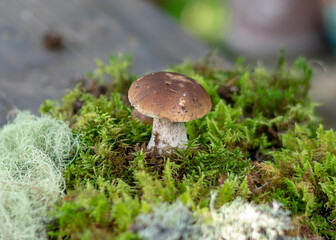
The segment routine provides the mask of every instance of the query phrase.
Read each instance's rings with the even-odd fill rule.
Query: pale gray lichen
[[[195,217],[191,211],[183,204],[180,202],[176,202],[170,205],[167,203],[160,203],[160,205],[154,206],[151,213],[145,214],[141,214],[137,216],[134,224],[132,227],[133,231],[135,231],[141,239],[146,240],[182,240],[186,239],[190,240],[194,240],[207,239],[206,235],[207,229],[204,228],[197,217]]]

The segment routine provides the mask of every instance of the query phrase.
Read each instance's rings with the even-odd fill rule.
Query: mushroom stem
[[[186,144],[188,140],[187,137],[186,130],[184,122],[172,122],[168,120],[164,119],[154,118],[153,123],[152,131],[152,135],[147,148],[150,149],[156,147],[160,153],[166,148],[169,153],[169,149],[174,148],[186,148]]]

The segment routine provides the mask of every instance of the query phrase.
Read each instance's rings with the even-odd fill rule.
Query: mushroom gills
[[[149,149],[156,148],[160,153],[165,148],[169,153],[172,148],[186,148],[188,140],[187,137],[186,130],[184,122],[174,122],[164,119],[154,118],[153,123],[152,134],[151,138],[147,147]]]

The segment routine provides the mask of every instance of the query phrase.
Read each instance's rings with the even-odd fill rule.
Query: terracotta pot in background
[[[279,55],[279,48],[283,47],[288,55],[296,56],[297,55],[313,55],[318,54],[325,49],[325,45],[322,39],[321,16],[321,12],[322,4],[320,0],[229,0],[229,5],[232,16],[231,20],[230,29],[226,41],[230,49],[234,52],[240,55],[259,58],[266,57],[274,57]]]

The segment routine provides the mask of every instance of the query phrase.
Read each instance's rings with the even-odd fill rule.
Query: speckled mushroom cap
[[[212,105],[209,95],[203,87],[193,79],[181,74],[170,72],[156,72],[140,78],[134,82],[132,84],[128,92],[128,97],[130,102],[133,107],[143,114],[155,118],[167,119],[174,122],[185,122],[202,117],[210,111]]]

